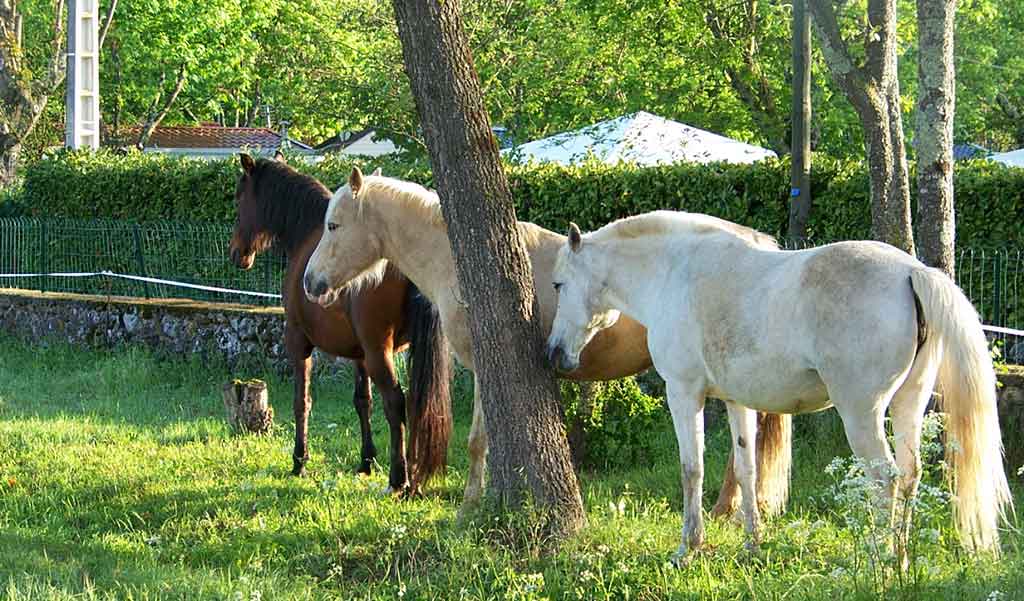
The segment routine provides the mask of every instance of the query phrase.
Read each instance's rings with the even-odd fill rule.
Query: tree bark
[[[490,445],[490,495],[503,504],[519,505],[529,493],[548,521],[548,529],[555,537],[569,535],[584,526],[585,516],[565,434],[555,375],[544,356],[537,302],[533,288],[531,264],[517,228],[509,187],[500,163],[460,15],[459,3],[454,0],[393,0],[405,64],[425,136],[455,262],[460,290],[469,310],[474,361]]]
[[[897,72],[896,0],[869,0],[864,34],[865,44],[865,60],[862,66],[856,65],[842,35],[831,0],[807,0],[824,57],[834,80],[854,107],[864,130],[869,171],[872,208],[872,236],[912,254],[915,250],[911,223],[908,167],[906,159]]]
[[[955,267],[955,213],[953,191],[953,123],[955,108],[954,17],[956,10],[956,0],[917,0],[917,12],[919,47],[918,62],[919,94],[916,129],[918,204],[917,217],[922,259],[926,264],[941,269],[953,278]]]
[[[806,8],[806,0],[793,0],[792,29],[792,58],[793,66],[791,126],[791,189],[789,213],[789,224],[787,234],[791,243],[798,244],[807,240],[807,230],[812,202],[810,186],[811,153],[810,142],[812,105],[811,101],[810,20]]]

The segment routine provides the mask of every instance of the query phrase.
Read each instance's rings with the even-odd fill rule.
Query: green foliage
[[[591,385],[596,393],[589,400],[580,394],[580,387],[570,384],[563,384],[563,399],[570,428],[577,427],[582,431],[581,467],[592,468],[632,468],[651,464],[655,456],[657,434],[666,430],[667,411],[662,399],[644,394],[633,376],[619,380]]]
[[[585,230],[595,229],[615,219],[658,209],[684,210],[715,215],[778,236],[784,235],[788,217],[789,165],[787,160],[768,160],[753,165],[685,164],[647,168],[594,162],[568,167],[550,164],[506,165],[518,217],[560,232],[573,220]],[[198,220],[228,223],[234,219],[233,199],[239,168],[236,160],[202,161],[139,153],[121,155],[105,151],[94,153],[62,152],[27,169],[23,192],[18,200],[26,213],[35,216],[126,219],[135,221]],[[984,161],[957,164],[955,176],[959,246],[1010,246],[1024,243],[1024,171]],[[812,191],[814,203],[809,229],[811,240],[826,241],[870,238],[868,177],[862,163],[816,155]],[[354,164],[368,171],[381,166],[385,174],[432,186],[432,175],[425,161],[406,161],[385,157],[369,160],[334,155],[315,165],[296,160],[291,163],[333,189],[343,184]]]

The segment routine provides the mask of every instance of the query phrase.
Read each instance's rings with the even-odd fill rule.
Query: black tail
[[[451,374],[448,348],[437,311],[427,298],[410,282],[406,292],[405,305],[406,330],[410,333],[410,347],[408,356],[409,392],[407,397],[408,457],[411,484],[414,490],[446,469],[447,451],[452,429],[452,417],[449,386]]]

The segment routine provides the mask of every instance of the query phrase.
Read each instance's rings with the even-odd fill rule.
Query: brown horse
[[[412,491],[444,467],[451,424],[448,351],[436,310],[405,276],[389,264],[382,264],[372,277],[347,287],[326,308],[305,298],[301,281],[308,260],[322,235],[324,217],[331,193],[318,181],[287,166],[280,155],[275,160],[255,159],[244,153],[240,155],[242,170],[236,189],[237,221],[230,243],[230,259],[240,269],[251,269],[256,255],[276,242],[282,246],[289,260],[281,291],[286,312],[285,347],[294,370],[295,447],[293,457],[293,474],[302,476],[308,459],[307,427],[312,401],[309,391],[312,349],[353,360],[356,370],[353,401],[360,421],[362,444],[359,472],[369,473],[376,454],[369,423],[372,407],[370,380],[375,384],[382,397],[390,432],[390,488],[394,492]],[[410,391],[408,404],[396,377],[392,356],[409,346],[410,350]],[[407,458],[405,424],[409,425],[409,452]]]

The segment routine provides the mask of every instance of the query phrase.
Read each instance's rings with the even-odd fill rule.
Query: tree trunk
[[[585,524],[585,514],[566,439],[555,375],[545,358],[529,259],[518,231],[510,193],[487,116],[457,4],[454,0],[393,0],[405,64],[423,128],[449,234],[460,290],[469,310],[474,361],[490,445],[490,495],[503,503],[520,504],[530,492],[538,508],[545,512],[550,532],[557,537],[573,533]]]
[[[788,237],[791,243],[799,244],[807,239],[807,227],[812,203],[810,185],[811,154],[810,143],[811,114],[810,21],[806,8],[806,0],[794,0],[792,20],[793,44],[792,54],[793,70],[792,92],[791,163],[791,192],[790,199]]]
[[[183,62],[179,67],[173,90],[164,103],[160,103],[163,84],[166,78],[166,74],[162,72],[157,94],[148,112],[149,117],[140,130],[136,145],[137,149],[142,150],[152,134],[169,112],[173,104],[185,85],[187,73],[185,64]]]
[[[21,144],[19,140],[13,137],[8,137],[8,139],[0,141],[0,188],[5,188],[12,184],[16,178],[21,148]]]
[[[956,0],[917,0],[917,11],[919,46],[918,64],[919,94],[916,129],[918,204],[918,228],[922,259],[926,264],[941,269],[953,278],[955,267],[955,216],[953,192],[953,123],[955,108],[954,31],[954,17],[956,10]]]
[[[864,63],[862,67],[855,63],[840,30],[833,1],[829,0],[807,0],[824,57],[834,80],[854,107],[864,130],[869,171],[872,209],[872,236],[912,254],[915,250],[911,226],[909,180],[904,143],[897,68],[896,0],[868,0],[864,31]]]

